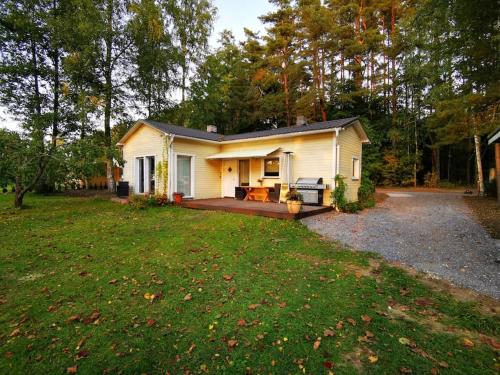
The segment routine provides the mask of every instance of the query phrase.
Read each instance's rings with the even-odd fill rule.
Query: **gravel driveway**
[[[500,255],[500,247],[475,220],[460,194],[451,193],[393,192],[388,192],[389,198],[376,208],[363,211],[359,214],[350,214],[328,213],[307,218],[303,221],[310,229],[328,238],[339,241],[355,249],[378,253],[390,260],[398,261],[452,282],[457,285],[464,286],[494,297],[500,300],[500,264],[496,262]]]

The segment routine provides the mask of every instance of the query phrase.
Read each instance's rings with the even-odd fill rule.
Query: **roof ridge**
[[[260,130],[257,131],[226,135],[218,133],[211,133],[201,129],[185,127],[153,120],[143,119],[137,121],[148,124],[157,129],[165,133],[171,133],[176,135],[195,138],[212,141],[219,142],[235,140],[240,140],[290,134],[301,133],[305,133],[311,131],[318,131],[336,128],[344,128],[359,119],[359,116],[347,118],[336,119],[320,122],[316,122],[304,125]]]

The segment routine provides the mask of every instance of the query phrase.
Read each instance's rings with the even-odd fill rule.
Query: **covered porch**
[[[255,201],[245,201],[232,198],[216,198],[214,199],[184,200],[181,204],[182,207],[193,209],[212,210],[230,212],[256,216],[261,216],[281,219],[296,220],[330,211],[333,207],[325,206],[311,206],[303,205],[301,211],[297,214],[292,214],[288,212],[286,203],[278,203]]]

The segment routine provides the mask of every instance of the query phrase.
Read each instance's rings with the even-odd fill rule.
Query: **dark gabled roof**
[[[165,133],[188,137],[192,138],[208,140],[215,141],[221,141],[222,135],[217,133],[212,133],[196,129],[173,125],[151,120],[138,120],[141,122],[148,124],[153,127]]]
[[[188,128],[164,123],[151,120],[139,120],[139,122],[145,123],[165,133],[198,139],[214,141],[227,141],[251,139],[271,136],[291,134],[300,133],[337,128],[344,128],[358,120],[358,117],[354,117],[350,118],[334,120],[319,122],[309,124],[290,127],[286,127],[231,135],[224,135],[216,133],[212,133],[196,129]]]
[[[252,138],[257,138],[271,136],[306,132],[345,127],[351,124],[356,121],[359,117],[354,117],[350,118],[333,120],[289,127],[285,127],[266,130],[260,131],[237,134],[224,136],[223,139],[225,141],[236,140],[240,140]]]
[[[490,145],[494,143],[500,143],[500,126],[493,131],[493,132],[488,135],[488,145]]]

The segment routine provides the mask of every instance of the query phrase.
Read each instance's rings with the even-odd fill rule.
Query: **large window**
[[[359,158],[353,157],[352,160],[352,179],[354,180],[358,180],[360,176],[360,165]]]
[[[191,165],[192,157],[183,155],[177,155],[176,192],[183,193],[185,197],[193,197],[192,188],[192,174]]]
[[[279,158],[267,158],[265,159],[264,160],[264,177],[279,177],[280,166],[280,162]]]

